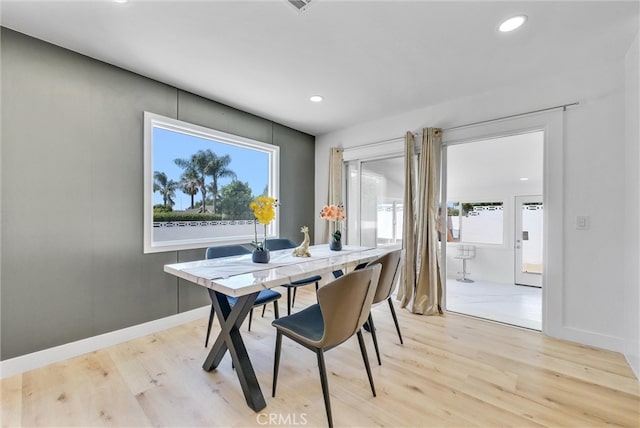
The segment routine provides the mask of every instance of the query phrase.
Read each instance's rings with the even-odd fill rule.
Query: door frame
[[[509,118],[483,122],[444,130],[442,137],[441,162],[441,193],[440,214],[444,219],[447,199],[446,189],[447,157],[447,146],[508,136],[537,131],[544,131],[543,156],[543,203],[545,207],[543,218],[544,243],[543,248],[543,275],[542,280],[545,285],[542,289],[542,333],[560,338],[563,334],[564,307],[563,296],[564,259],[563,255],[564,229],[563,223],[564,213],[563,163],[564,145],[563,130],[564,120],[563,107],[542,112],[527,114]],[[446,289],[446,239],[441,241],[441,282]],[[446,236],[446,222],[442,222],[441,236]],[[446,309],[446,292],[444,292],[443,304]]]

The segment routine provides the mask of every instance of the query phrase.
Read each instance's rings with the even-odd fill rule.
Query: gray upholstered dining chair
[[[291,315],[291,309],[295,303],[296,291],[298,287],[309,285],[315,283],[315,288],[317,293],[319,286],[319,282],[323,277],[317,275],[292,282],[282,286],[287,288],[287,315]],[[267,239],[267,249],[271,250],[292,249],[297,247],[298,245],[290,239],[282,238],[274,238],[272,239]]]
[[[400,265],[402,257],[402,249],[398,249],[378,258],[372,261],[369,265],[380,264],[382,268],[376,292],[373,301],[373,305],[387,300],[389,305],[401,345],[403,341],[396,313],[393,304],[391,296],[400,271]],[[378,345],[376,331],[371,312],[368,318],[368,330],[371,332],[378,362],[381,366],[381,360]]]
[[[247,254],[252,252],[242,245],[225,245],[223,246],[210,247],[206,249],[205,258],[209,259]],[[269,289],[260,291],[251,311],[249,313],[249,322],[248,329],[250,332],[252,320],[253,308],[260,306],[266,306],[266,304],[273,302],[274,306],[274,315],[276,319],[279,317],[278,299],[282,297],[281,293]],[[212,304],[209,317],[205,343],[205,347],[207,347],[215,312]],[[236,298],[229,296],[227,298],[231,307],[237,302]],[[215,299],[215,292],[211,289],[207,289],[211,300]]]
[[[376,394],[361,328],[368,317],[376,290],[381,269],[380,265],[373,265],[343,276],[321,288],[317,293],[318,303],[310,306],[292,315],[280,318],[271,322],[277,331],[276,340],[272,396],[275,398],[281,350],[282,335],[287,337],[316,353],[328,422],[329,426],[333,426],[327,375],[324,358],[324,352],[338,346],[356,334],[374,398]]]

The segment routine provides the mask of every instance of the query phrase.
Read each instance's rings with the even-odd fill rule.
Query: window
[[[248,204],[259,194],[278,198],[279,147],[269,144],[145,112],[144,159],[144,252],[149,253],[183,249],[198,248],[224,243],[246,243],[254,240],[254,220]],[[270,224],[267,233],[271,238],[278,235],[278,223],[277,218]]]
[[[447,227],[447,242],[461,242],[491,244],[503,244],[504,217],[503,202],[448,202],[447,207],[448,216]]]

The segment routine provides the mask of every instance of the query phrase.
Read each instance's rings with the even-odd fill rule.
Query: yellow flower
[[[271,197],[267,196],[258,196],[254,201],[250,203],[249,207],[253,213],[255,217],[258,222],[264,225],[268,225],[275,217],[275,208],[277,205],[277,200]]]
[[[277,200],[269,196],[258,196],[249,205],[249,207],[253,213],[255,218],[254,226],[255,240],[252,244],[256,247],[256,251],[266,250],[267,226],[275,217],[275,208],[279,205]],[[257,230],[255,227],[256,223],[264,224],[264,241],[258,241]]]

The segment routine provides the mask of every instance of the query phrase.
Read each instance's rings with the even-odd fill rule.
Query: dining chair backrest
[[[337,346],[354,335],[367,319],[370,310],[380,274],[381,266],[376,264],[343,276],[319,289],[317,293],[318,301],[324,321],[324,334],[315,346],[327,349]]]
[[[393,291],[400,269],[399,268],[402,256],[402,249],[398,249],[378,258],[369,264],[381,264],[382,268],[376,292],[373,301],[373,305],[388,299]]]
[[[249,254],[252,252],[245,247],[241,245],[224,245],[222,246],[210,247],[206,249],[205,258],[209,259],[232,256],[238,255]]]
[[[299,245],[289,239],[283,238],[273,238],[271,239],[267,239],[267,249],[274,251],[278,250],[294,248]]]

